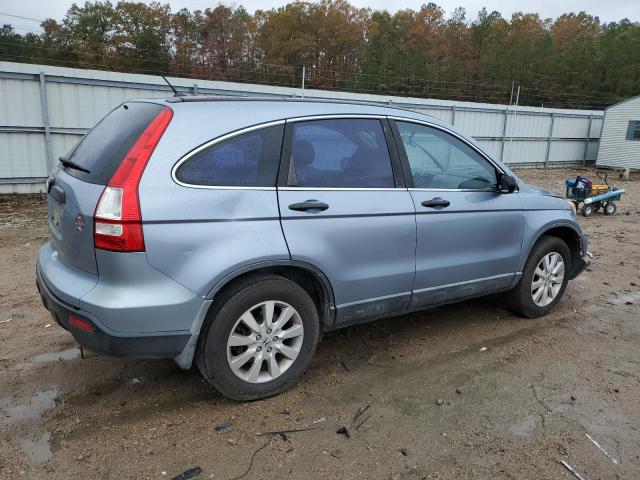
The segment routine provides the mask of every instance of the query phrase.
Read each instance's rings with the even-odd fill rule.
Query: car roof
[[[388,105],[349,101],[314,99],[305,99],[297,97],[251,97],[229,96],[179,96],[175,97],[135,100],[155,103],[168,106],[174,110],[174,119],[171,126],[180,131],[181,139],[186,135],[192,137],[193,145],[199,145],[219,136],[246,128],[296,118],[338,115],[371,115],[395,117],[421,121],[438,126],[463,138],[489,157],[504,170],[511,173],[507,167],[496,159],[481,145],[471,137],[450,124],[432,116],[415,111]]]

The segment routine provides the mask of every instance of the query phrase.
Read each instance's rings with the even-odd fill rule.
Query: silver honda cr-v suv
[[[323,331],[501,291],[515,312],[528,317],[544,315],[558,303],[569,281],[586,267],[586,242],[570,205],[561,198],[526,185],[472,139],[439,120],[418,113],[380,106],[316,101],[179,97],[170,99],[125,102],[110,113],[67,155],[47,182],[50,241],[41,247],[37,261],[37,285],[47,310],[85,348],[111,355],[147,358],[173,358],[185,370],[195,362],[206,379],[226,396],[242,400],[268,397],[291,386],[308,365]]]

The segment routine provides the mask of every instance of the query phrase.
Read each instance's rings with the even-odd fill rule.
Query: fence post
[[[301,97],[304,98],[305,80],[306,72],[306,68],[303,64],[302,71],[301,90],[302,90]]]
[[[590,142],[590,134],[592,125],[593,115],[589,113],[589,118],[587,132],[585,140],[585,145],[583,154],[582,165],[585,166],[587,158],[588,150]]]
[[[452,110],[452,119],[451,123],[454,127],[455,126],[456,110],[456,106],[454,105],[453,104],[451,108]]]
[[[551,121],[548,138],[547,139],[547,145],[545,158],[544,165],[545,169],[548,165],[549,159],[552,140],[555,120],[556,114],[554,111],[551,116]]]
[[[44,72],[40,70],[39,74],[40,96],[41,113],[45,136],[45,149],[46,157],[47,175],[50,175],[54,167],[51,133],[48,111],[48,105],[46,87],[46,78]]]
[[[508,118],[508,114],[509,110],[508,107],[505,107],[504,114],[504,120],[502,134],[501,148],[500,155],[500,161],[504,163],[506,163],[504,159],[504,155],[506,138],[507,128]]]
[[[193,95],[198,95],[198,86],[195,82],[193,85]]]

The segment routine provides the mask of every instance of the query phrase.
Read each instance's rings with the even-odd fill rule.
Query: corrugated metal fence
[[[172,93],[161,78],[148,75],[128,74],[6,62],[0,62],[0,192],[41,192],[45,180],[58,158],[72,148],[85,133],[110,110],[124,101],[135,98],[166,97]],[[496,157],[513,166],[579,164],[595,161],[604,111],[568,110],[486,104],[338,92],[178,78],[169,79],[179,90],[187,93],[248,96],[280,96],[363,101],[403,107],[443,119],[476,138]]]

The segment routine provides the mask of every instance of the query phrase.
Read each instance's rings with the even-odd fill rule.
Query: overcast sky
[[[604,22],[615,21],[625,18],[635,21],[640,21],[640,0],[537,0],[533,2],[529,0],[437,0],[436,3],[450,13],[458,6],[465,6],[468,18],[475,18],[476,13],[484,6],[489,10],[497,10],[507,19],[514,11],[536,12],[545,18],[549,17],[554,18],[563,13],[583,11],[598,17]],[[0,0],[0,23],[11,23],[20,34],[38,29],[38,22],[32,20],[7,16],[6,13],[36,19],[48,17],[60,20],[73,2],[68,0]],[[361,7],[368,7],[393,11],[403,8],[412,8],[417,9],[429,0],[350,0],[352,4]],[[174,11],[185,7],[193,10],[216,6],[218,0],[171,0],[163,3],[170,3]],[[287,4],[287,0],[244,0],[233,2],[222,2],[228,4],[243,5],[252,12],[257,8],[266,9]],[[143,0],[149,4],[150,0]],[[112,0],[115,4],[118,0]]]

